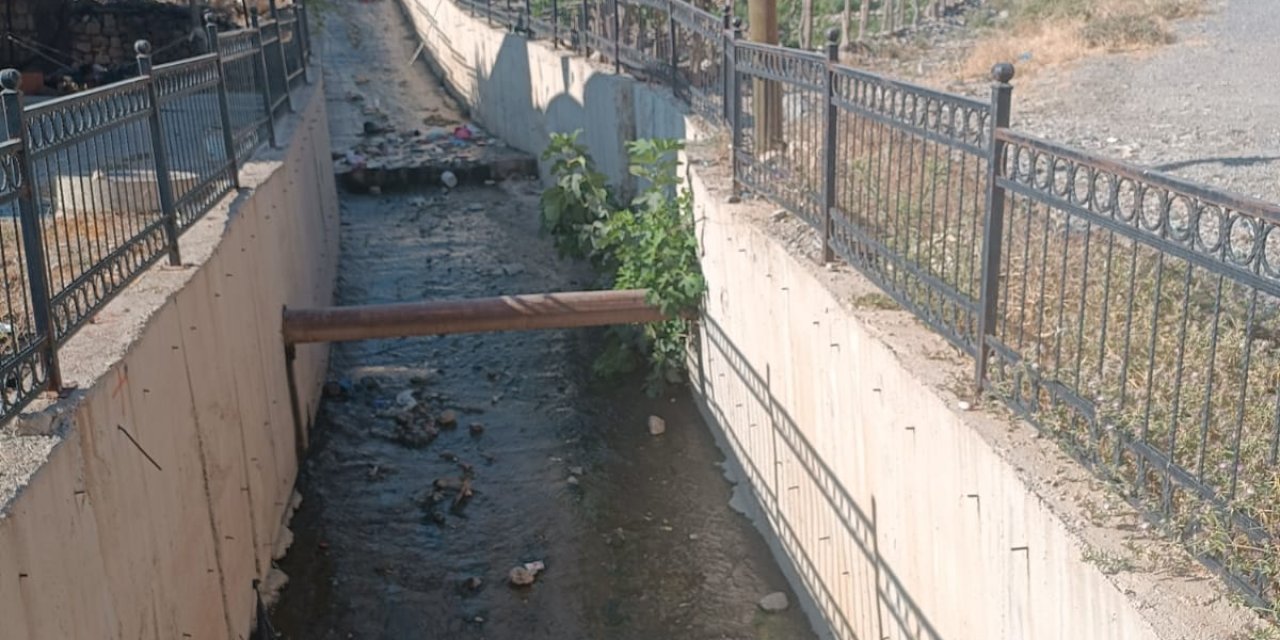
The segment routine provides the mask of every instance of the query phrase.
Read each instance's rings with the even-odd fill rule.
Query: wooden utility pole
[[[752,151],[757,154],[779,149],[783,146],[782,94],[781,87],[777,81],[753,78],[753,87],[752,114],[754,118],[755,147]],[[756,42],[775,45],[779,43],[779,30],[777,4],[776,0],[749,0],[748,4],[749,40]]]
[[[840,45],[842,50],[848,50],[850,44],[849,35],[849,30],[852,17],[851,12],[852,0],[844,0],[841,23],[841,40]]]
[[[800,40],[801,48],[805,50],[810,50],[813,46],[812,38],[813,26],[813,0],[802,0],[801,5],[801,29]]]

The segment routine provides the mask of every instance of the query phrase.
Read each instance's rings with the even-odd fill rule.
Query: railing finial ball
[[[840,40],[840,30],[834,27],[831,27],[826,32],[826,39],[828,44],[838,44]]]
[[[148,40],[144,39],[141,39],[135,42],[134,49],[137,55],[150,55],[152,51],[152,46]]]
[[[17,91],[21,84],[21,74],[17,69],[11,68],[7,68],[0,72],[0,86],[5,91]]]
[[[994,65],[991,71],[991,76],[993,80],[1005,84],[1009,83],[1013,78],[1015,74],[1015,67],[1009,63],[999,63]]]

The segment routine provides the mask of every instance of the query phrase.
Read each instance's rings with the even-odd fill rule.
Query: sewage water
[[[722,456],[686,392],[678,388],[662,398],[644,396],[638,379],[606,386],[595,381],[589,367],[599,345],[600,330],[567,330],[380,340],[334,345],[330,375],[339,393],[323,401],[298,483],[303,500],[290,525],[296,539],[279,566],[291,577],[272,613],[275,624],[292,640],[363,639],[444,639],[803,640],[815,637],[764,540],[750,522],[728,505],[734,489],[721,473]],[[537,234],[537,182],[513,181],[491,186],[380,195],[342,194],[342,255],[336,303],[346,305],[584,289],[593,285],[594,275],[579,265],[557,259],[551,243]],[[337,80],[381,63],[393,92],[380,101],[400,113],[440,112],[446,101],[421,67],[402,66],[416,45],[392,1],[333,4],[321,48],[332,107],[349,102]],[[452,410],[458,422],[429,441],[407,439],[396,417],[411,402],[433,417]],[[535,560],[546,566],[530,587],[508,585],[509,569]],[[786,591],[793,606],[782,613],[765,613],[757,606],[761,596]],[[468,478],[474,495],[456,510],[451,503],[461,480]],[[650,414],[666,419],[666,432],[654,437],[646,426]],[[331,119],[349,119],[352,113],[331,109]]]
[[[291,578],[273,617],[289,638],[696,639],[716,638],[797,640],[815,637],[798,609],[768,615],[757,608],[762,595],[783,590],[795,602],[762,537],[747,519],[729,507],[732,488],[722,474],[720,453],[685,391],[649,399],[634,379],[607,386],[594,382],[589,365],[598,343],[598,330],[567,330],[380,340],[334,346],[331,376],[344,390],[323,403],[299,484],[304,501],[291,524],[296,540],[280,566]],[[343,253],[338,303],[353,304],[576,289],[590,283],[591,274],[555,258],[553,249],[536,234],[537,184],[521,182],[436,194],[343,197]],[[435,416],[453,410],[459,423],[424,446],[405,440],[394,416],[410,396]],[[452,490],[439,505],[430,500],[436,486],[450,486],[470,474],[474,495],[461,509],[451,510]],[[511,567],[535,560],[547,566],[530,587],[512,588],[507,579]],[[654,437],[646,425],[650,414],[666,419],[666,432]]]

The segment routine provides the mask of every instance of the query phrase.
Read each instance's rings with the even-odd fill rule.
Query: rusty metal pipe
[[[313,309],[286,309],[283,315],[282,334],[286,345],[319,342],[336,342],[398,337],[501,331],[553,329],[653,322],[668,318],[657,307],[647,302],[645,290],[549,293],[468,299]]]

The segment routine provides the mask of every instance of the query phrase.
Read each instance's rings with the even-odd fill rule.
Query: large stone
[[[789,606],[789,602],[785,593],[781,592],[775,592],[767,595],[760,599],[758,604],[760,609],[766,612],[775,613],[785,611]]]
[[[648,420],[648,427],[650,434],[655,436],[662,435],[666,430],[665,420],[660,417],[655,415],[651,415]]]

